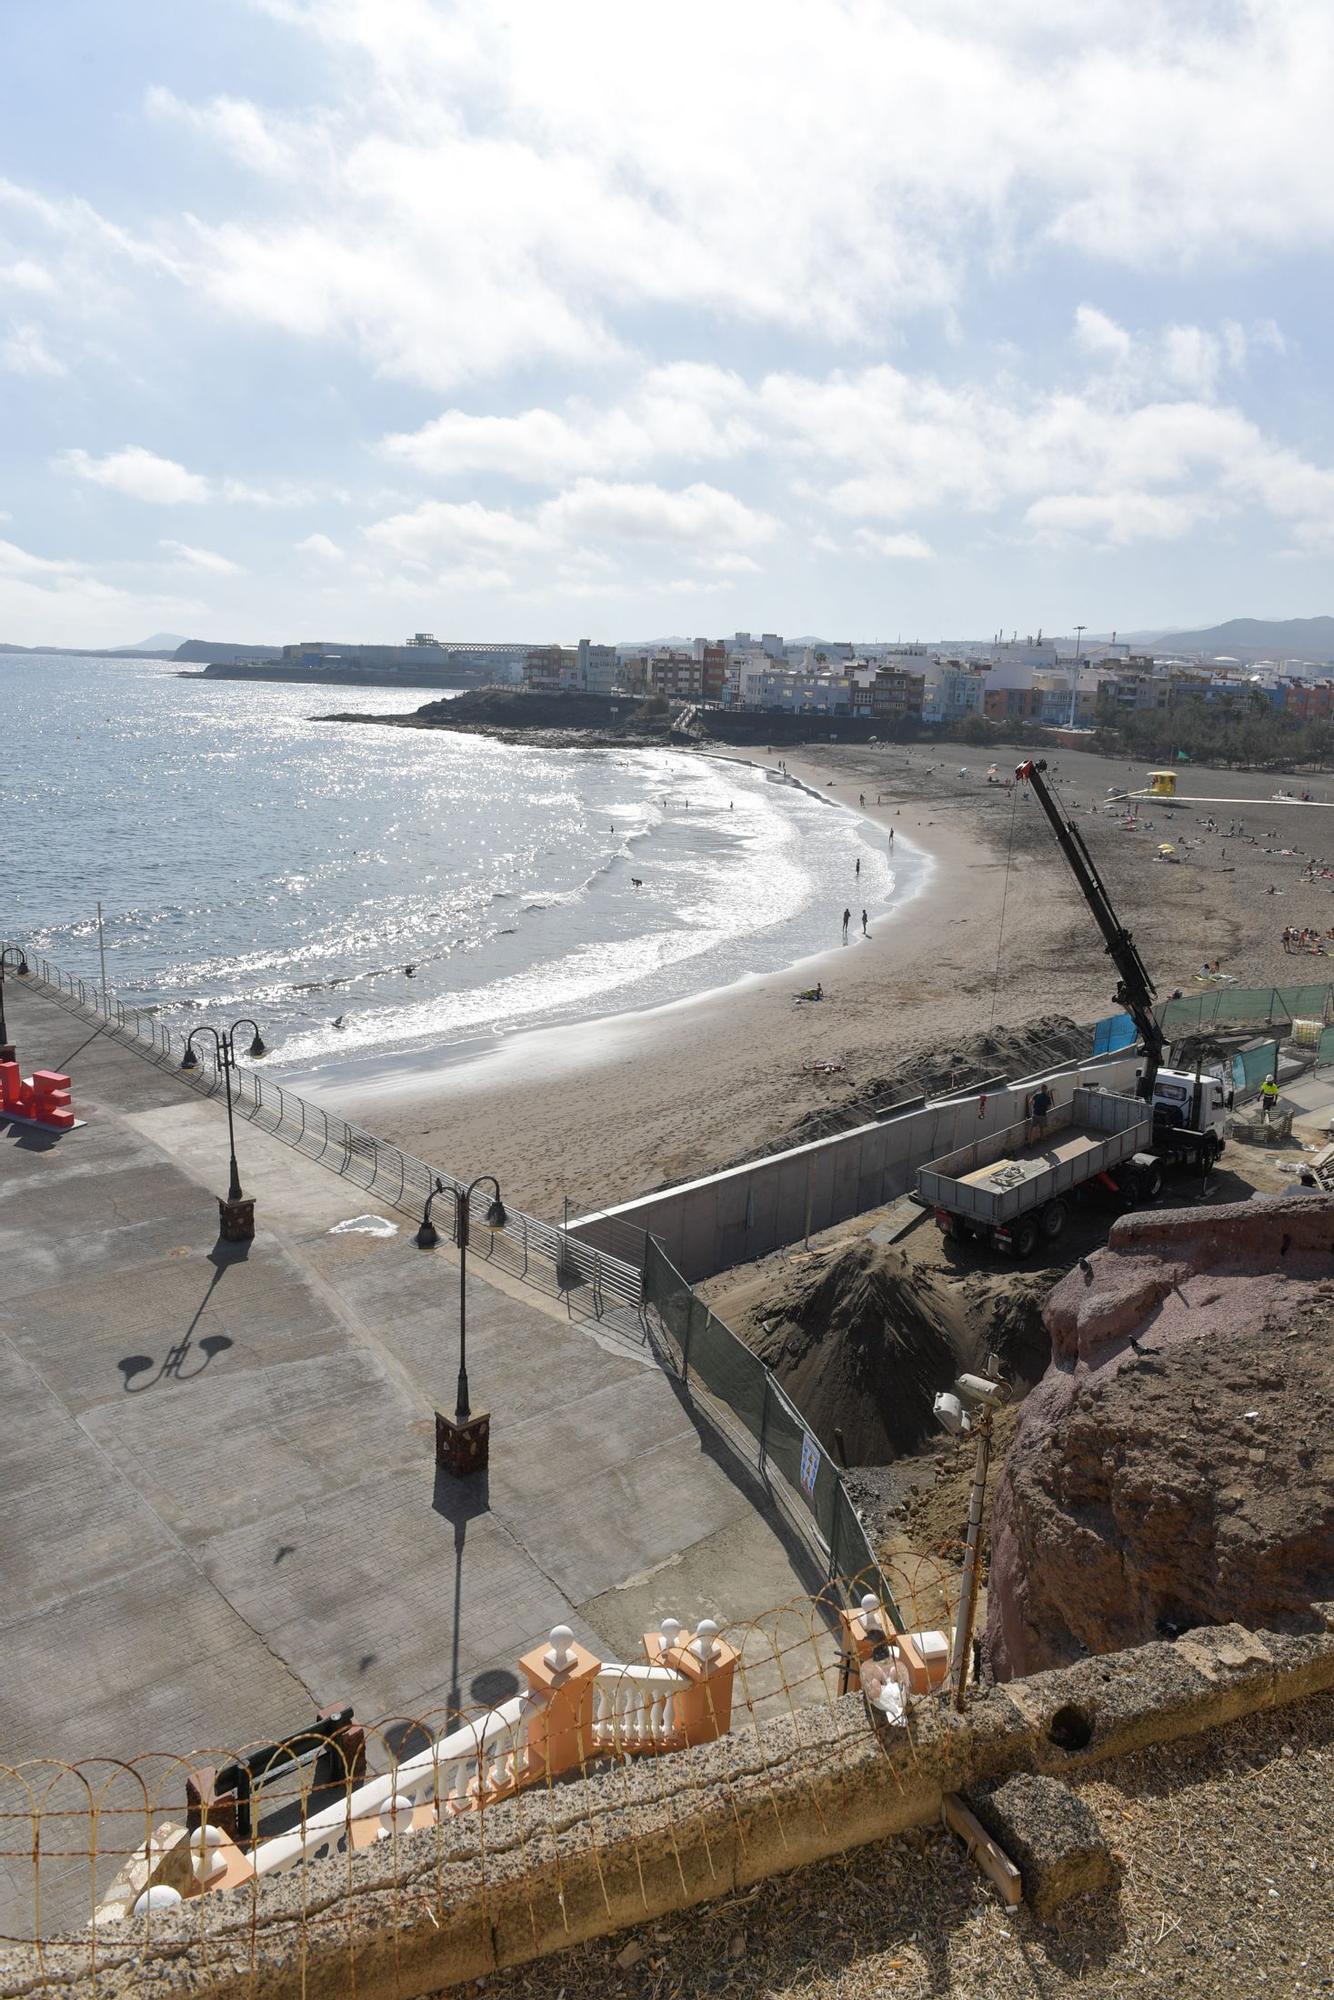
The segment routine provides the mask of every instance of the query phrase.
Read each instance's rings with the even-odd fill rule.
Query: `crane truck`
[[[1119,977],[1114,996],[1130,1015],[1145,1049],[1133,1096],[1076,1086],[1068,1104],[1037,1106],[1027,1119],[929,1163],[918,1171],[918,1195],[946,1235],[977,1237],[1021,1258],[1030,1254],[1042,1238],[1053,1239],[1063,1231],[1073,1202],[1090,1195],[1107,1197],[1123,1209],[1158,1196],[1167,1167],[1188,1163],[1207,1175],[1223,1149],[1231,1091],[1221,1075],[1204,1070],[1202,1049],[1193,1072],[1165,1066],[1166,1043],[1154,1011],[1155,988],[1129,932],[1120,921],[1076,823],[1064,817],[1045,781],[1046,762],[1030,760],[1017,767],[1016,780],[1028,786],[1049,820],[1056,840],[1094,917]]]

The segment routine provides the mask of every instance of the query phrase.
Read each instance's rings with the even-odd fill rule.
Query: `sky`
[[[766,630],[871,639],[1147,628],[1334,612],[1334,285],[1334,8],[1322,0],[682,0],[667,9],[585,0],[6,0],[0,33],[0,641],[128,645],[161,630],[225,640],[642,637]]]

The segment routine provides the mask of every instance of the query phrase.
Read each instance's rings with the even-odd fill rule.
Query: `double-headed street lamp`
[[[254,1019],[243,1017],[221,1032],[206,1023],[193,1030],[187,1040],[180,1068],[191,1072],[200,1065],[193,1044],[199,1035],[211,1036],[215,1045],[215,1064],[224,1076],[229,1138],[229,1185],[227,1199],[219,1202],[222,1238],[229,1241],[248,1240],[254,1235],[253,1201],[243,1197],[235,1149],[231,1077],[236,1066],[235,1037],[238,1029],[248,1026],[254,1031],[247,1053],[255,1061],[268,1053],[259,1029]]]
[[[22,948],[7,945],[0,949],[0,1061],[15,1061],[15,1049],[9,1040],[4,1012],[4,969],[7,962],[14,959],[14,968],[20,977],[27,976],[29,968]]]
[[[466,1274],[471,1198],[478,1186],[490,1185],[494,1192],[485,1214],[486,1225],[492,1230],[504,1227],[508,1219],[495,1176],[483,1173],[463,1189],[437,1179],[425,1205],[416,1240],[420,1248],[434,1248],[439,1235],[430,1214],[437,1195],[448,1195],[454,1204],[455,1240],[459,1253],[459,1365],[455,1414],[452,1421],[436,1411],[436,1462],[458,1477],[486,1468],[489,1457],[489,1412],[472,1413],[470,1406],[466,1357]]]

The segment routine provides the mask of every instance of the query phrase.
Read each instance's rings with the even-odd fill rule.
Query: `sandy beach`
[[[829,746],[785,757],[789,772],[836,802],[862,810],[869,821],[928,852],[934,864],[925,887],[861,939],[856,877],[847,882],[853,941],[840,944],[842,906],[830,912],[830,950],[795,967],[657,1009],[523,1034],[447,1061],[386,1064],[320,1090],[322,1099],[411,1151],[456,1173],[495,1172],[510,1199],[541,1215],[579,1214],[706,1172],[771,1142],[819,1105],[836,1104],[917,1054],[1058,1013],[1089,1023],[1113,1010],[1114,976],[1038,806],[986,781],[987,758],[956,745]],[[1279,788],[1334,798],[1334,782],[1182,768],[1182,792],[1255,802],[1172,813],[1145,808],[1133,831],[1099,812],[1109,787],[1143,784],[1140,768],[1083,753],[1057,752],[1052,771],[1163,994],[1202,990],[1195,976],[1207,956],[1243,984],[1291,984],[1334,976],[1330,960],[1282,952],[1282,926],[1334,924],[1333,882],[1300,883],[1305,856],[1334,850],[1328,813],[1268,803]],[[820,980],[826,996],[818,1005],[797,1005],[796,993]],[[1160,842],[1177,847],[1178,861],[1155,860]],[[776,766],[777,756],[751,750],[747,760]],[[1245,822],[1245,838],[1226,836],[1232,819]],[[1023,753],[1006,751],[1001,776]],[[1221,831],[1201,830],[1210,813]]]

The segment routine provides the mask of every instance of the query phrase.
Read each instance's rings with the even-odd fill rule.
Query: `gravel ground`
[[[1111,1764],[1078,1785],[1123,1869],[1119,1891],[1073,1903],[1053,1922],[1040,1925],[1025,1908],[1010,1914],[944,1831],[907,1835],[761,1885],[748,1893],[470,1985],[489,2000],[689,2000],[714,1993],[740,2000],[881,2000],[881,1996],[960,1996],[960,2000],[1018,2000],[1018,1996],[1203,1996],[1303,1995],[1334,1992],[1334,1695]]]

